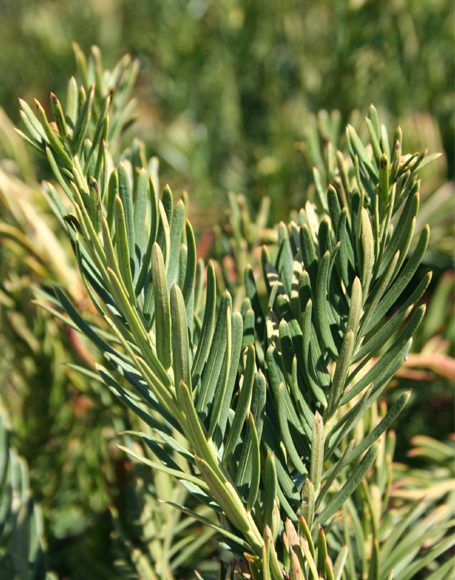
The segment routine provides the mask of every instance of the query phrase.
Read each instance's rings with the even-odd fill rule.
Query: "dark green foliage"
[[[11,432],[7,424],[6,414],[2,408],[0,420],[0,565],[3,577],[31,579],[45,577],[46,571],[44,536],[41,511],[34,501],[30,493],[27,464],[17,453],[11,443]]]

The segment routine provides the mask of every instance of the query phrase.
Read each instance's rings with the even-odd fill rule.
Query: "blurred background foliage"
[[[12,130],[19,122],[17,98],[47,100],[49,88],[63,95],[68,74],[75,69],[72,43],[75,39],[86,53],[97,43],[108,66],[128,51],[140,61],[136,133],[146,142],[148,154],[159,156],[161,181],[191,192],[192,220],[199,230],[201,256],[215,255],[232,275],[223,282],[231,288],[237,281],[231,265],[256,260],[261,242],[270,243],[268,225],[285,218],[308,198],[317,200],[317,192],[308,188],[313,168],[317,166],[323,188],[336,163],[327,140],[345,148],[342,129],[347,121],[360,128],[369,103],[374,102],[389,128],[402,124],[407,152],[426,149],[444,154],[424,169],[419,228],[429,221],[432,228],[431,246],[424,268],[435,272],[427,297],[429,313],[417,336],[412,354],[394,382],[390,398],[413,386],[413,398],[397,429],[397,458],[416,469],[406,477],[410,488],[414,477],[424,487],[420,470],[431,464],[431,452],[409,452],[411,438],[417,446],[423,433],[445,441],[453,427],[453,405],[455,324],[453,310],[455,283],[454,262],[454,76],[453,37],[455,10],[451,0],[332,0],[265,3],[255,0],[152,0],[0,0],[0,221],[0,392],[13,429],[8,436],[29,466],[30,487],[40,504],[49,548],[49,567],[62,577],[87,578],[88,568],[95,578],[133,577],[154,565],[153,554],[161,549],[151,545],[143,520],[144,505],[157,486],[149,474],[135,468],[116,447],[116,432],[130,428],[130,418],[90,374],[75,372],[74,366],[94,367],[95,355],[76,333],[33,304],[33,286],[56,282],[68,289],[81,310],[90,309],[68,247],[63,242],[39,192],[39,180],[47,176],[43,168]],[[191,549],[187,560],[178,565],[192,567]],[[213,549],[207,536],[206,554]],[[214,233],[207,225],[220,224]]]
[[[177,0],[172,2],[132,0],[1,0],[0,101],[12,118],[17,119],[17,96],[44,98],[49,86],[56,92],[63,87],[67,72],[73,68],[71,41],[76,39],[84,51],[97,43],[109,65],[129,50],[141,61],[139,128],[142,136],[164,163],[164,175],[172,175],[172,181],[197,193],[198,200],[223,200],[221,195],[231,190],[247,192],[256,205],[265,193],[273,198],[272,215],[280,217],[299,203],[307,181],[307,170],[296,145],[319,109],[340,110],[343,127],[356,109],[364,112],[372,101],[392,126],[398,118],[403,124],[421,125],[425,140],[430,132],[429,146],[442,146],[449,161],[446,172],[453,177],[454,166],[453,51],[454,9],[451,0],[350,0],[345,2],[285,0],[266,5],[258,0]]]

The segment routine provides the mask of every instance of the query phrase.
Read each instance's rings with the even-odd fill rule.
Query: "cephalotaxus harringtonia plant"
[[[374,108],[370,110],[371,144],[366,147],[352,128],[347,129],[351,156],[340,158],[339,179],[321,193],[319,208],[308,202],[292,222],[276,227],[277,243],[262,251],[262,274],[244,267],[244,299],[239,313],[228,291],[219,296],[214,266],[197,259],[195,239],[184,200],[176,200],[167,186],[159,195],[155,166],[148,162],[138,142],[118,155],[118,138],[129,118],[128,96],[135,72],[120,65],[111,73],[102,70],[99,60],[80,61],[86,80],[84,89],[71,80],[65,108],[55,95],[51,95],[52,122],[38,102],[36,114],[24,103],[22,111],[29,142],[45,155],[67,202],[63,201],[55,186],[47,185],[48,198],[73,245],[85,286],[100,316],[100,325],[85,321],[60,288],[55,291],[57,300],[72,320],[99,349],[105,363],[97,368],[102,381],[146,424],[142,433],[134,433],[150,450],[149,456],[133,455],[138,460],[179,480],[194,499],[194,508],[169,502],[217,532],[223,551],[223,574],[259,578],[350,578],[364,571],[363,564],[338,539],[357,549],[356,500],[373,467],[386,432],[405,406],[408,395],[403,395],[383,414],[371,412],[404,358],[425,309],[417,305],[429,281],[429,275],[414,283],[416,272],[426,248],[429,233],[426,227],[410,252],[419,200],[417,171],[425,156],[401,154],[401,135],[397,133],[390,149],[385,129],[379,124]],[[388,577],[390,565],[376,557],[383,538],[373,531],[372,544],[364,553],[371,579]],[[207,516],[200,506],[212,509],[217,518]],[[343,515],[350,501],[354,507],[348,517]],[[370,514],[377,518],[373,501]],[[265,292],[258,291],[260,278]]]

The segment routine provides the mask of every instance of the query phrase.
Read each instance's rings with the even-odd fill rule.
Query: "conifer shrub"
[[[80,53],[81,80],[70,79],[65,99],[51,93],[48,105],[21,103],[22,136],[46,161],[54,179],[43,187],[49,205],[71,247],[90,307],[76,302],[62,280],[50,290],[44,283],[35,291],[41,308],[90,343],[95,361],[91,369],[80,360],[71,367],[110,395],[101,402],[109,410],[126,409],[114,425],[123,441],[120,448],[139,474],[131,489],[135,511],[112,509],[122,556],[116,563],[117,573],[125,577],[160,578],[385,578],[450,578],[454,491],[450,444],[417,438],[413,453],[438,462],[437,482],[394,462],[395,434],[391,429],[410,399],[407,391],[388,401],[384,393],[405,361],[426,308],[422,302],[432,274],[421,269],[429,239],[429,227],[416,228],[419,208],[420,171],[433,157],[404,151],[400,128],[391,136],[371,106],[366,119],[368,143],[349,125],[346,130],[348,151],[335,151],[326,183],[314,172],[315,201],[305,201],[288,222],[268,228],[266,201],[258,218],[251,217],[240,199],[231,196],[231,230],[218,234],[209,263],[198,256],[196,237],[189,219],[188,195],[175,196],[169,187],[160,188],[156,158],[149,159],[141,142],[128,136],[134,105],[130,99],[138,65],[126,57],[112,70],[104,69],[96,49],[88,60]],[[230,262],[222,259],[223,248],[229,248]]]

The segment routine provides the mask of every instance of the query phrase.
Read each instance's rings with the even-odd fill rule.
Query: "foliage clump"
[[[134,110],[130,98],[138,66],[126,57],[111,71],[104,69],[97,49],[89,60],[77,53],[83,80],[70,79],[65,103],[51,92],[48,111],[36,101],[36,113],[22,101],[23,138],[45,158],[55,181],[44,186],[47,200],[73,250],[85,291],[78,303],[62,281],[51,290],[42,283],[36,294],[41,307],[97,348],[89,361],[73,361],[72,368],[95,384],[102,405],[116,416],[111,428],[123,433],[122,449],[138,471],[129,492],[133,497],[133,511],[123,501],[111,512],[117,528],[118,570],[153,578],[187,575],[209,576],[219,569],[223,577],[292,578],[412,578],[423,570],[430,575],[451,573],[445,555],[454,542],[448,531],[453,509],[453,486],[446,466],[441,472],[441,485],[434,489],[410,469],[399,484],[394,465],[395,434],[389,430],[409,400],[406,391],[387,404],[383,394],[408,355],[426,308],[420,304],[432,276],[419,270],[429,242],[428,226],[417,228],[420,201],[419,172],[432,158],[422,153],[404,154],[400,128],[390,137],[372,106],[366,120],[368,143],[349,125],[346,130],[347,152],[334,150],[326,173],[314,170],[314,202],[308,201],[288,221],[266,229],[266,206],[257,221],[246,218],[236,199],[232,198],[231,237],[218,236],[217,245],[232,249],[230,277],[214,259],[207,264],[198,256],[195,234],[188,218],[187,196],[176,198],[168,186],[160,189],[156,158],[148,159],[142,144],[134,139],[124,149],[121,142]],[[441,444],[440,458],[444,466],[449,448]],[[255,249],[257,237],[265,241],[258,255]],[[119,411],[111,396],[124,403]]]

